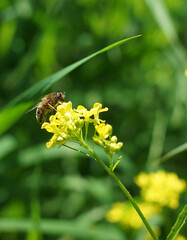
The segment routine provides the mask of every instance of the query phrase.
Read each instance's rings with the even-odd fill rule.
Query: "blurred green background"
[[[78,68],[53,85],[45,94],[40,93],[30,98],[27,108],[37,103],[43,95],[55,91],[65,91],[67,101],[72,101],[74,108],[81,104],[90,109],[95,102],[101,102],[104,107],[109,107],[109,112],[102,114],[102,118],[113,126],[113,133],[125,144],[121,152],[123,159],[115,171],[134,197],[140,192],[132,180],[140,171],[162,169],[176,172],[180,178],[185,178],[187,151],[182,152],[161,165],[153,167],[152,162],[171,150],[185,143],[187,138],[186,106],[187,102],[187,78],[184,74],[187,64],[186,50],[187,46],[187,1],[157,0],[133,0],[129,1],[119,0],[79,0],[75,1],[69,0],[38,1],[34,0],[0,0],[0,61],[1,77],[0,100],[0,128],[4,129],[6,122],[17,120],[13,125],[8,125],[0,140],[0,239],[6,240],[19,239],[57,239],[66,240],[93,239],[97,240],[114,239],[143,239],[142,232],[134,235],[125,231],[117,225],[109,223],[105,220],[105,214],[113,202],[125,200],[122,193],[97,163],[76,152],[63,148],[46,149],[45,144],[52,135],[40,129],[40,125],[35,121],[35,111],[19,116],[19,107],[12,112],[6,106],[16,97],[30,87],[59,70],[119,40],[139,34],[144,36],[128,42],[96,57]],[[164,220],[161,233],[164,239],[179,213],[180,209],[170,211],[170,221]],[[98,152],[103,159],[105,156],[99,147]],[[185,200],[184,195],[181,199],[181,208]]]

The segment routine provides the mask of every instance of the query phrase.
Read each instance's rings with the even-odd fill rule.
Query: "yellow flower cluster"
[[[83,141],[83,134],[82,129],[84,125],[87,133],[89,123],[93,124],[97,133],[93,136],[93,140],[98,144],[104,147],[105,151],[110,155],[115,153],[120,150],[124,143],[118,142],[117,144],[117,137],[111,136],[112,132],[112,128],[109,124],[105,124],[104,120],[99,119],[99,114],[102,112],[108,111],[108,108],[102,108],[102,104],[98,103],[95,103],[92,109],[88,110],[84,107],[80,105],[76,109],[72,109],[72,102],[66,102],[57,107],[57,111],[55,115],[50,116],[49,123],[47,122],[43,123],[42,128],[54,134],[52,138],[45,144],[48,148],[57,144],[60,146],[64,144],[69,140],[74,140],[80,143]]]
[[[182,180],[178,178],[177,174],[173,173],[168,173],[162,170],[159,171],[154,173],[147,174],[143,172],[138,175],[135,179],[136,184],[141,188],[141,194],[143,198],[145,201],[159,204],[161,206],[167,206],[174,209],[178,207],[180,193],[184,192],[186,188],[186,184],[185,180]]]
[[[187,68],[184,73],[187,78]]]
[[[179,235],[176,236],[175,240],[187,240],[187,237],[185,237],[179,234]]]
[[[57,111],[55,115],[50,116],[49,121],[51,122],[45,122],[43,123],[41,128],[46,130],[54,134],[50,141],[46,143],[47,148],[53,146],[53,147],[57,144],[60,146],[66,143],[69,139],[76,140],[80,135],[81,126],[83,125],[83,120],[79,117],[78,113],[73,110],[72,108],[72,104],[73,103],[69,102],[58,106]]]
[[[163,206],[167,206],[171,208],[175,208],[178,206],[180,193],[186,190],[186,184],[185,180],[179,179],[176,173],[168,173],[162,170],[158,171],[159,172],[151,173],[147,174],[143,172],[138,175],[135,179],[136,184],[141,188],[141,197],[146,202],[139,202],[138,205],[146,218],[149,219],[153,217],[153,215],[157,214],[161,212]],[[128,228],[132,228],[137,229],[141,227],[143,223],[139,216],[135,211],[133,207],[130,202],[116,202],[107,213],[106,218],[109,222],[116,222],[120,223],[123,227]]]
[[[112,208],[109,210],[106,216],[106,219],[110,222],[116,222],[120,223],[121,226],[125,228],[133,228],[138,229],[142,227],[143,223],[141,219],[130,202],[119,202],[114,204],[113,204]],[[160,212],[161,210],[161,208],[160,207],[150,203],[139,203],[138,205],[146,218],[149,219],[154,215]]]
[[[98,144],[104,147],[105,151],[110,155],[111,155],[119,151],[123,145],[123,143],[121,142],[117,142],[117,137],[115,136],[111,136],[112,134],[112,126],[108,124],[103,123],[99,123],[101,124],[95,126],[96,131],[98,134],[93,137],[93,140]]]

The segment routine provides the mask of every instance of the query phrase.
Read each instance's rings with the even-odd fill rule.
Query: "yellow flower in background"
[[[124,214],[124,206],[125,208],[124,202],[116,202],[118,203],[114,203],[112,207],[108,212],[106,216],[107,220],[110,222],[115,223],[113,222],[118,222],[123,218]]]
[[[176,240],[187,240],[187,238],[181,235],[177,235],[175,239]]]
[[[160,235],[161,231],[161,229],[159,227],[155,226],[153,226],[153,229],[157,237]],[[153,240],[152,236],[148,233],[146,234],[144,239],[147,240]]]
[[[187,68],[184,73],[187,78]]]
[[[119,223],[122,227],[127,228],[131,228],[138,229],[142,227],[143,226],[143,222],[130,202],[120,202],[113,204],[113,205],[109,211],[107,212],[106,219],[110,222],[115,223],[113,222]],[[152,218],[154,215],[160,213],[161,209],[158,205],[156,205],[149,203],[140,203],[138,204],[145,217],[148,219]]]
[[[145,174],[144,172],[139,174],[135,179],[136,184],[141,188],[141,195],[144,200],[148,202],[157,203],[161,206],[167,206],[171,208],[177,208],[179,204],[179,198],[181,193],[185,191],[186,187],[186,183],[185,180],[179,179],[176,173],[168,173],[162,170],[159,171],[154,173]]]

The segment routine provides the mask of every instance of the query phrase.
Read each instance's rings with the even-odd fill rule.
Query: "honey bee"
[[[53,110],[57,110],[55,108],[59,105],[63,103],[65,100],[65,92],[58,91],[46,95],[42,98],[41,102],[40,102],[27,112],[33,111],[32,110],[36,109],[36,117],[37,121],[41,124],[42,123],[46,120],[46,117],[47,113],[52,114]]]

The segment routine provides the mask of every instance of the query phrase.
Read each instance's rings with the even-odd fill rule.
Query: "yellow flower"
[[[90,111],[94,117],[94,124],[99,124],[100,122],[104,122],[103,120],[99,119],[99,113],[103,112],[108,111],[108,108],[106,107],[102,109],[102,104],[98,103],[95,103],[93,106],[93,107]]]
[[[67,122],[74,119],[78,119],[79,117],[79,113],[78,115],[76,111],[72,109],[72,104],[69,100],[69,102],[65,102],[57,107],[57,113],[55,114],[56,118],[62,121],[63,120],[65,122]]]
[[[99,123],[101,124],[95,126],[96,131],[98,134],[99,135],[95,134],[93,137],[93,140],[98,144],[104,147],[105,151],[110,155],[114,154],[120,150],[123,145],[122,141],[117,143],[117,138],[116,136],[112,136],[111,138],[112,130],[112,126],[108,124],[103,123]]]
[[[118,203],[114,203],[111,209],[107,212],[106,219],[110,222],[115,223],[113,222],[118,222],[123,218],[124,214],[124,203],[122,202],[116,202]]]
[[[77,107],[76,112],[79,113],[80,117],[84,117],[85,122],[91,123],[98,124],[101,122],[105,122],[103,120],[99,119],[99,113],[103,112],[108,111],[108,108],[107,107],[102,109],[102,104],[98,103],[95,103],[92,108],[88,111],[84,106],[80,105]]]
[[[148,202],[152,202],[160,204],[162,206],[167,206],[171,208],[176,208],[178,207],[180,194],[185,191],[186,187],[186,183],[185,181],[178,178],[177,174],[173,173],[168,173],[162,170],[159,171],[155,173],[146,174],[145,172],[139,174],[135,179],[136,184],[141,188],[141,194],[144,200]]]
[[[45,144],[48,148],[52,146],[54,147],[57,143],[60,146],[64,144],[69,140],[78,140],[80,136],[82,127],[83,127],[83,123],[76,111],[72,109],[72,104],[71,102],[67,102],[62,104],[57,107],[57,111],[55,115],[50,116],[49,121],[49,123],[46,122],[42,124],[41,129],[45,129],[49,132],[54,133],[53,137]]]
[[[66,143],[67,140],[65,136],[64,138],[59,136],[56,134],[54,134],[50,140],[48,140],[50,141],[46,143],[46,147],[49,148],[52,146],[55,147],[57,143],[59,146],[60,146]]]
[[[102,140],[104,140],[108,138],[110,135],[111,137],[112,131],[112,126],[108,124],[102,123],[100,124],[95,126],[95,128],[97,132],[99,135],[98,137]]]
[[[89,122],[93,119],[90,119],[91,115],[90,111],[87,110],[84,106],[80,105],[79,105],[76,110],[77,114],[78,112],[79,114],[82,118],[83,116],[86,122]]]
[[[99,119],[99,113],[103,112],[108,111],[108,108],[102,108],[102,104],[96,102],[89,111],[84,107],[80,105],[76,109],[72,109],[72,102],[65,102],[57,107],[57,111],[55,115],[50,116],[49,121],[44,123],[40,128],[45,129],[49,132],[54,134],[50,141],[46,145],[48,148],[57,144],[60,146],[64,144],[69,140],[74,140],[78,142],[83,143],[83,134],[82,129],[85,125],[86,133],[86,137],[87,134],[89,123],[93,124],[97,133],[93,136],[93,140],[98,144],[104,147],[105,151],[110,155],[111,155],[119,151],[123,145],[123,143],[117,141],[117,136],[111,136],[112,132],[112,125],[106,124],[104,120]]]
[[[187,240],[187,238],[181,235],[177,235],[175,239],[176,240]]]
[[[119,203],[115,203],[112,207],[107,213],[106,218],[109,222],[117,222],[125,228],[131,228],[138,229],[142,227],[143,225],[143,223],[141,219],[130,202],[117,202]],[[155,215],[155,214],[159,213],[161,209],[157,206],[153,204],[149,203],[139,203],[138,205],[146,218],[149,219]]]
[[[187,68],[184,73],[187,78]]]
[[[110,140],[110,142],[109,140],[107,145],[106,143],[106,151],[111,152],[111,154],[118,152],[121,148],[122,148],[123,144],[122,142],[117,142],[117,138],[116,136],[112,136]]]
[[[108,111],[108,108],[102,108],[102,104],[98,103],[95,103],[89,112],[85,107],[84,107],[80,105],[76,109],[72,109],[72,104],[69,100],[69,102],[65,102],[57,107],[57,110],[55,115],[50,116],[49,121],[42,124],[41,129],[45,129],[49,132],[54,134],[52,138],[50,140],[46,145],[48,148],[52,146],[54,147],[57,143],[60,146],[65,143],[69,140],[75,140],[80,141],[82,134],[82,129],[85,124],[85,126],[87,132],[89,123],[92,123],[97,126],[101,122],[106,122],[103,120],[99,119],[99,113],[103,112]],[[110,130],[111,129],[113,128],[109,125],[106,127],[110,126]],[[109,136],[107,134],[106,138]]]

